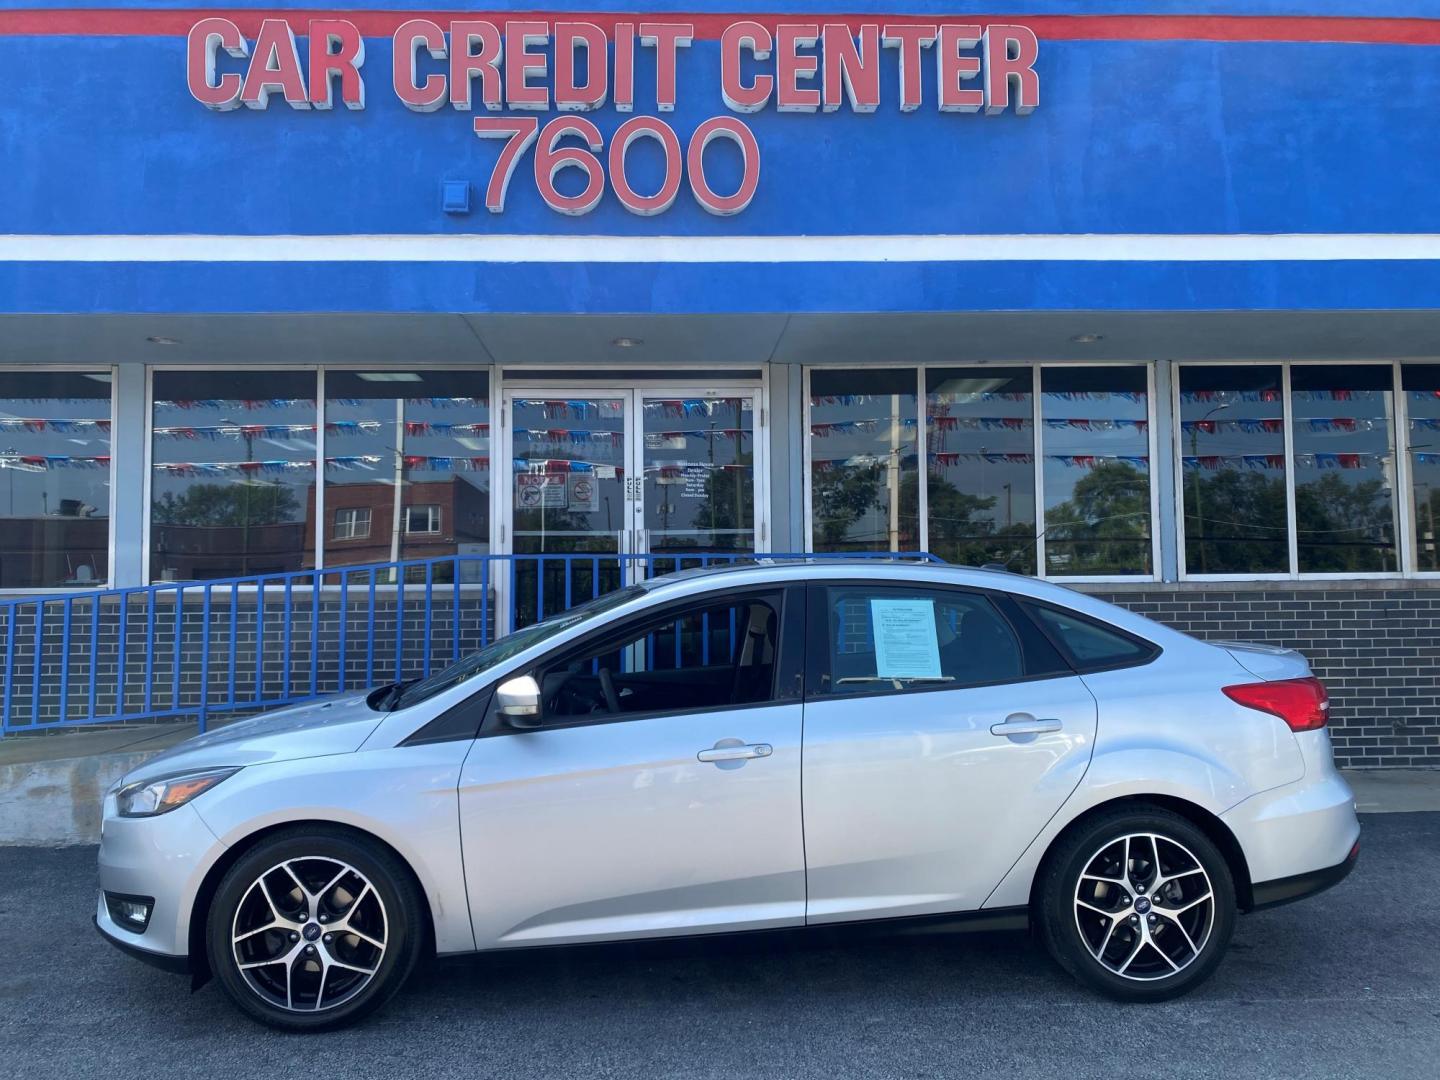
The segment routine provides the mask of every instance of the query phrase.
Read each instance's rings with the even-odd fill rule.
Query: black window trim
[[[955,683],[930,683],[897,689],[892,687],[844,694],[822,693],[821,680],[829,658],[828,635],[828,606],[823,596],[817,594],[828,588],[863,588],[912,591],[965,593],[979,596],[987,600],[1014,635],[1022,657],[1028,659],[1024,636],[1014,624],[1011,608],[1016,597],[1003,591],[961,584],[911,581],[891,582],[872,579],[829,579],[810,583],[807,600],[807,626],[805,690],[804,698],[806,705],[880,697],[961,691],[1074,677],[1078,673],[1068,652],[1056,649],[1061,660],[1070,665],[1069,669],[977,682]]]
[[[772,582],[738,586],[655,605],[629,615],[621,626],[600,627],[507,674],[506,679],[537,672],[596,646],[619,645],[628,640],[635,622],[656,619],[672,619],[702,607],[722,606],[747,599],[761,599],[776,605],[779,624],[775,677],[770,700],[705,708],[690,707],[619,714],[602,713],[542,723],[532,728],[513,728],[502,720],[492,696],[477,738],[512,736],[689,715],[702,711],[707,715],[744,711],[800,703],[804,668],[805,586],[786,582]]]
[[[1153,663],[1164,651],[1160,645],[1111,623],[1064,606],[1030,597],[1018,596],[1016,600],[1017,606],[1031,622],[1052,644],[1079,675],[1092,674],[1143,666]],[[1141,657],[1104,663],[1085,663],[1075,656],[1062,639],[1034,614],[1035,608],[1044,608],[1111,633],[1143,648],[1146,653]]]
[[[399,743],[399,748],[459,741],[471,742],[478,738],[485,719],[490,713],[495,689],[498,683],[491,681],[431,719]],[[475,711],[473,722],[465,716],[470,709]]]

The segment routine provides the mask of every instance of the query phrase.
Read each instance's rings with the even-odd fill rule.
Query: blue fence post
[[[283,682],[282,699],[288,699],[292,692],[292,638],[293,614],[293,578],[287,575],[284,580],[283,619],[283,637],[282,660]]]
[[[376,610],[376,568],[372,567],[369,572],[368,589],[368,607],[366,624],[371,628],[371,632],[366,635],[367,646],[366,661],[366,679],[367,685],[374,685],[374,629]]]
[[[198,727],[199,732],[204,733],[207,727],[209,695],[210,655],[210,627],[212,608],[212,586],[206,583],[202,592],[202,646]]]
[[[68,597],[63,600],[61,607],[62,626],[61,631],[61,669],[58,714],[58,719],[61,724],[68,722],[69,694],[70,641],[73,618],[73,597]]]
[[[98,666],[100,627],[100,599],[98,594],[90,597],[91,607],[90,647],[88,675],[88,716],[93,719],[97,713]]]
[[[43,630],[45,602],[41,600],[36,602],[34,649],[32,680],[32,725],[39,727],[41,721],[41,674],[43,655]]]
[[[322,580],[320,572],[317,568],[312,578],[311,599],[310,673],[309,694],[312,698],[318,696],[320,655],[320,611],[322,596]]]
[[[226,704],[232,708],[236,704],[238,657],[238,629],[239,585],[232,585],[229,590],[229,599],[230,611],[229,626],[230,630],[227,669],[227,691]]]
[[[422,670],[425,677],[429,677],[431,666],[431,639],[433,620],[433,562],[426,561],[425,566],[424,597],[423,659]]]
[[[0,715],[0,737],[10,729],[13,704],[15,638],[18,627],[18,605],[12,602],[5,605],[6,611],[5,623],[6,643],[3,695],[3,715]]]
[[[342,693],[347,689],[348,627],[348,585],[349,571],[340,570],[338,655],[339,659],[337,692]]]
[[[395,572],[396,586],[396,593],[395,610],[396,614],[395,631],[395,665],[394,680],[398,682],[403,680],[404,605],[405,563],[397,563]]]
[[[16,631],[16,606],[12,603],[7,603],[4,619],[4,687],[0,687],[0,693],[4,693],[4,711],[0,715],[0,737],[10,730],[10,710],[14,705],[14,631]]]
[[[491,577],[490,572],[490,560],[486,559],[482,564],[481,632],[481,648],[489,643],[490,629],[490,623],[492,616],[492,608],[490,594]]]
[[[256,606],[255,684],[255,702],[264,701],[265,618],[266,602],[266,577],[262,575],[256,578],[255,584]]]
[[[126,675],[127,669],[129,594],[128,590],[120,593],[118,606],[119,636],[117,654],[116,703],[115,716],[119,719],[123,719],[125,710]]]
[[[183,588],[177,584],[174,588],[174,639],[171,706],[172,713],[179,716],[180,708],[180,682],[183,659],[182,645],[183,611]]]
[[[453,564],[452,635],[451,663],[456,662],[460,658],[461,643],[460,628],[462,595],[461,584],[461,561],[458,555]]]

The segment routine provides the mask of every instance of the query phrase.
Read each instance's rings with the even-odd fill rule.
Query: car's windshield
[[[537,623],[502,637],[423,680],[397,685],[394,693],[371,699],[374,707],[390,711],[407,708],[470,679],[529,648],[581,623],[597,617],[644,594],[643,586],[633,585],[596,598]]]

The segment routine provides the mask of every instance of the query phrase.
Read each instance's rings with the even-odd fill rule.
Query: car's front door
[[[489,716],[461,771],[460,803],[464,868],[477,943],[480,948],[796,925],[804,920],[805,884],[800,814],[801,678],[804,591],[796,588],[730,593],[632,618],[599,639],[561,648],[530,670],[541,686],[542,716],[536,730],[508,728],[498,716]]]
[[[1091,694],[1045,638],[1009,600],[978,591],[938,587],[893,587],[849,583],[811,586],[806,699],[803,801],[808,877],[809,923],[977,909],[1076,786],[1089,762],[1096,725],[1096,704]]]

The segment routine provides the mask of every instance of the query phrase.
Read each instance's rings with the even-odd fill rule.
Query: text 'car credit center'
[[[746,3],[441,10],[410,0],[321,9],[295,4],[34,4],[0,12],[0,157],[0,591],[28,596],[445,558],[521,559],[494,598],[521,623],[697,554],[917,552],[1065,581],[1209,637],[1263,639],[1305,649],[1334,692],[1337,757],[1347,764],[1440,764],[1440,537],[1439,211],[1430,182],[1440,161],[1440,23],[1423,0],[1095,0],[1034,0],[1007,12],[970,0],[767,9]]]

